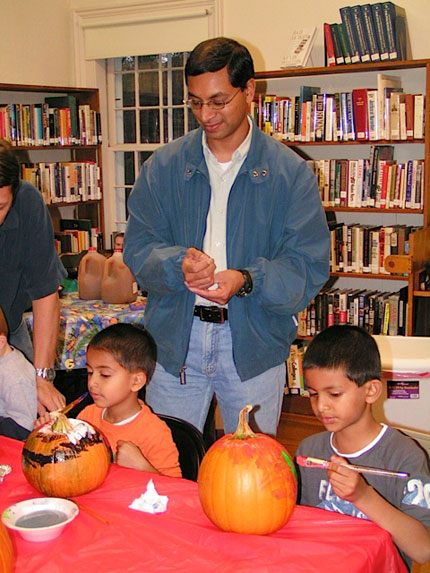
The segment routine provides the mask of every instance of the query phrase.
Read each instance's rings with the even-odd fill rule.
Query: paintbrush
[[[78,404],[87,396],[89,392],[87,390],[86,392],[76,399],[58,411],[60,413],[65,415],[67,413]]]
[[[343,463],[338,464],[339,465],[360,473],[400,478],[405,478],[409,477],[409,473],[383,469]],[[297,464],[303,467],[314,468],[320,468],[327,469],[331,462],[322,459],[306,456],[297,456],[296,458]]]

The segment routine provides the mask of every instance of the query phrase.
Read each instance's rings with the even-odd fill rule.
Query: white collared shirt
[[[207,217],[206,232],[203,244],[203,251],[214,259],[217,272],[227,269],[226,237],[227,207],[229,193],[236,177],[246,157],[250,147],[253,127],[252,122],[248,116],[249,130],[247,136],[241,144],[234,152],[231,161],[220,163],[208,146],[205,132],[203,132],[202,141],[203,151],[210,176],[211,198]],[[196,296],[195,305],[213,305],[212,301]]]

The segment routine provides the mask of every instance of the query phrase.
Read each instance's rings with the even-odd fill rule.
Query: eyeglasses
[[[194,111],[200,111],[204,105],[207,105],[209,109],[217,111],[224,109],[225,106],[231,102],[242,89],[240,87],[229,100],[218,100],[216,99],[205,102],[197,99],[191,98],[184,100],[188,107]]]

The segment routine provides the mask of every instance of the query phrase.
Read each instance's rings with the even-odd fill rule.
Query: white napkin
[[[167,508],[168,498],[169,497],[165,496],[159,495],[155,488],[154,484],[152,479],[150,479],[147,485],[147,488],[144,494],[134,500],[129,506],[130,508],[149,513],[153,514],[158,513],[165,512]]]

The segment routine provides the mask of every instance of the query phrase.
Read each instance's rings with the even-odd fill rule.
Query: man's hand
[[[244,284],[244,279],[242,274],[239,270],[227,270],[218,272],[214,276],[214,282],[217,283],[217,288],[213,289],[203,288],[194,288],[188,287],[190,291],[198,295],[219,305],[224,305],[232,298]]]
[[[54,386],[52,383],[38,376],[36,379],[38,403],[38,412],[40,416],[44,415],[47,411],[51,411],[61,409],[66,405],[65,398]]]
[[[191,290],[193,288],[207,289],[214,284],[214,280],[215,264],[213,259],[203,252],[194,248],[189,248],[186,253],[182,263],[182,269],[184,276],[186,286]]]

